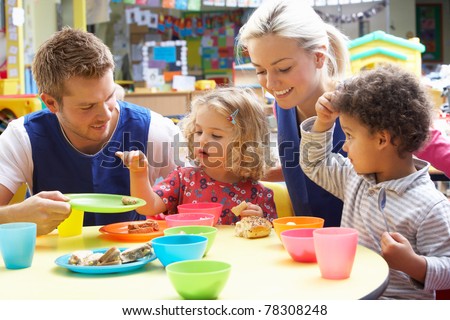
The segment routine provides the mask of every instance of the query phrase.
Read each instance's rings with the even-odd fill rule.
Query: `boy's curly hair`
[[[427,93],[417,77],[413,74],[397,66],[387,64],[370,71],[363,71],[358,75],[352,77],[340,84],[333,98],[332,103],[339,112],[355,118],[368,128],[371,134],[384,130],[389,131],[392,137],[391,143],[397,146],[400,157],[406,153],[411,153],[421,148],[428,137],[432,116],[432,106]]]
[[[194,139],[197,111],[201,108],[207,108],[215,111],[227,118],[235,111],[240,110],[234,118],[235,122],[234,126],[233,143],[229,150],[225,165],[227,169],[244,179],[249,178],[255,180],[260,180],[264,175],[268,166],[266,157],[270,157],[270,138],[268,122],[258,97],[249,89],[245,89],[233,87],[222,87],[210,91],[196,97],[191,104],[191,111],[189,115],[180,122],[183,133],[188,142],[189,156],[192,159],[194,155]]]

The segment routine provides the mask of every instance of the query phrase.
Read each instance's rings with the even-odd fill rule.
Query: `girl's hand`
[[[242,218],[250,216],[256,216],[263,217],[263,211],[261,207],[255,204],[249,203],[247,203],[247,208],[241,212],[240,216]]]
[[[426,262],[425,258],[416,254],[408,240],[399,233],[395,232],[387,233],[389,232],[383,232],[381,239],[381,243],[382,255],[388,264],[390,268],[404,272],[418,281],[423,283],[425,278],[426,270]]]
[[[314,132],[323,132],[328,130],[332,128],[339,114],[335,109],[332,104],[333,92],[325,92],[318,100],[316,103],[315,108],[317,114],[317,118],[314,124],[313,129]]]
[[[135,172],[142,172],[147,170],[148,165],[148,161],[146,157],[141,150],[134,150],[133,151],[129,151],[121,152],[119,151],[115,153],[116,157],[117,155],[129,169],[130,171]]]

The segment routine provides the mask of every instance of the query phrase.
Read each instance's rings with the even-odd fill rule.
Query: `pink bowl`
[[[223,205],[219,203],[213,202],[200,202],[198,203],[187,203],[179,205],[177,207],[179,213],[204,213],[213,214],[214,216],[214,225],[216,225],[217,224],[223,209]]]
[[[214,218],[214,214],[202,213],[178,213],[180,214],[167,215],[165,220],[168,227],[184,226],[189,225],[200,225],[213,226]]]
[[[314,244],[313,231],[317,228],[304,228],[302,229],[292,229],[284,231],[280,234],[283,245],[287,251],[294,261],[301,262],[317,262]]]

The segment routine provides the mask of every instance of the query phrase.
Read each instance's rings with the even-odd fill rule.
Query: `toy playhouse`
[[[420,77],[422,72],[422,60],[421,55],[425,50],[425,46],[421,44],[418,38],[412,38],[408,40],[388,34],[382,31],[376,31],[351,41],[348,46],[350,54],[351,68],[351,73],[356,74],[361,70],[374,68],[378,65],[386,63],[394,63],[403,66],[408,70]]]
[[[9,122],[19,117],[38,110],[42,109],[42,104],[40,100],[37,95],[33,94],[27,95],[6,95],[0,96],[0,134],[4,131]]]

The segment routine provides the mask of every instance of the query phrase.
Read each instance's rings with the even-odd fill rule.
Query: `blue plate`
[[[101,274],[118,273],[132,271],[138,269],[142,267],[148,263],[156,259],[156,255],[154,253],[150,255],[133,262],[118,265],[100,266],[88,266],[72,265],[68,263],[69,259],[72,255],[72,253],[58,257],[54,262],[59,266],[66,268],[74,272],[89,274]],[[101,249],[91,250],[95,253],[104,253],[110,248],[103,248]],[[119,248],[120,251],[123,251],[128,248]]]

